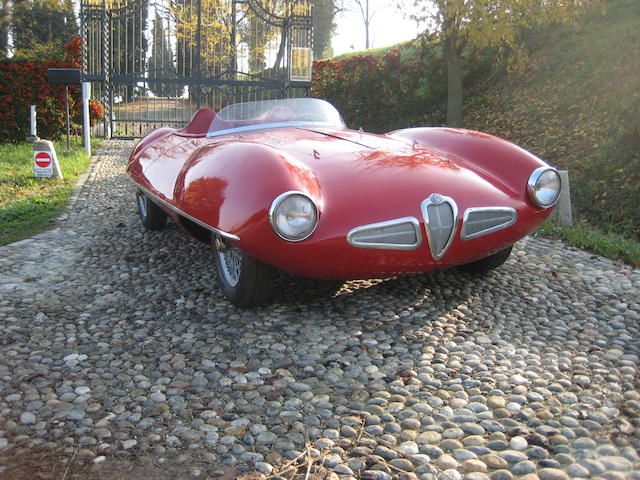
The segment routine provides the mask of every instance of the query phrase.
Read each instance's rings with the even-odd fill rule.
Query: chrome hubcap
[[[218,248],[216,253],[218,256],[220,261],[221,271],[225,281],[229,286],[234,287],[239,283],[242,263],[242,254],[239,249],[231,245],[224,245],[224,248]]]

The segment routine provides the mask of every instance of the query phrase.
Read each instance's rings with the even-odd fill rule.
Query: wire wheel
[[[212,239],[215,250],[214,258],[218,282],[221,290],[228,300],[240,307],[252,307],[266,304],[269,300],[273,286],[273,269],[241,251],[238,247],[215,235]]]
[[[243,256],[239,249],[231,245],[226,245],[225,248],[216,252],[219,258],[220,265],[220,269],[225,281],[230,287],[234,287],[238,285],[241,276]]]

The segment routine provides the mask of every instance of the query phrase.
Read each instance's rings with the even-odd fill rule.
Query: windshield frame
[[[267,129],[310,126],[346,128],[344,121],[335,107],[322,99],[304,97],[302,98],[295,98],[238,103],[230,105],[220,110],[213,119],[205,136],[210,137],[235,133]],[[311,119],[296,119],[305,116],[316,117]]]

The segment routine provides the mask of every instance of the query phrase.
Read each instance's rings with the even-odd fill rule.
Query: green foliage
[[[10,10],[11,12],[10,4],[11,4],[10,0],[0,0],[0,58],[4,58],[7,54],[9,45],[10,17]]]
[[[398,49],[404,50],[406,48],[411,50],[413,43],[411,42],[402,42],[402,43],[390,46],[375,48],[364,50],[355,51],[343,53],[334,57],[332,60],[335,61],[339,61],[343,60],[347,58],[361,56],[366,55],[381,56],[390,52],[393,50]]]
[[[152,55],[148,61],[148,75],[152,78],[175,78],[177,75],[173,51],[169,43],[169,39],[160,16],[156,13],[152,29]],[[157,96],[163,97],[168,96],[176,96],[178,87],[174,84],[170,84],[162,82],[153,82],[149,84],[150,90]]]
[[[331,41],[335,28],[335,18],[336,10],[335,0],[313,0],[313,58],[318,59],[322,59],[327,57],[327,53],[331,50]]]
[[[78,27],[73,10],[72,0],[44,0],[40,1],[14,0],[10,23],[16,59],[42,60],[55,58],[60,60],[64,58],[64,45],[78,35]]]
[[[442,40],[448,68],[448,91],[447,124],[451,126],[462,126],[463,86],[463,69],[462,60],[472,49],[490,47],[505,50],[517,50],[521,46],[518,41],[520,30],[547,23],[564,24],[570,22],[589,5],[597,4],[600,0],[573,0],[558,2],[542,2],[536,0],[434,0],[431,2],[407,2],[410,16],[419,21],[430,20],[434,30]]]
[[[72,192],[78,175],[86,170],[90,160],[85,154],[81,140],[72,142],[72,151],[66,152],[66,141],[55,144],[64,179],[38,179],[33,177],[33,154],[32,145],[28,143],[0,145],[0,246],[32,235],[47,228],[48,222],[62,212]],[[95,141],[94,146],[99,145]]]

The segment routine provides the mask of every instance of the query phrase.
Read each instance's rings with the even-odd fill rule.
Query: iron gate
[[[230,103],[305,95],[310,87],[312,26],[311,7],[306,1],[276,0],[130,0],[123,3],[102,1],[81,4],[81,19],[83,43],[82,68],[84,81],[92,81],[92,95],[105,104],[105,135],[119,137],[139,137],[160,126],[178,127],[186,124],[197,109],[206,106],[218,110]]]

